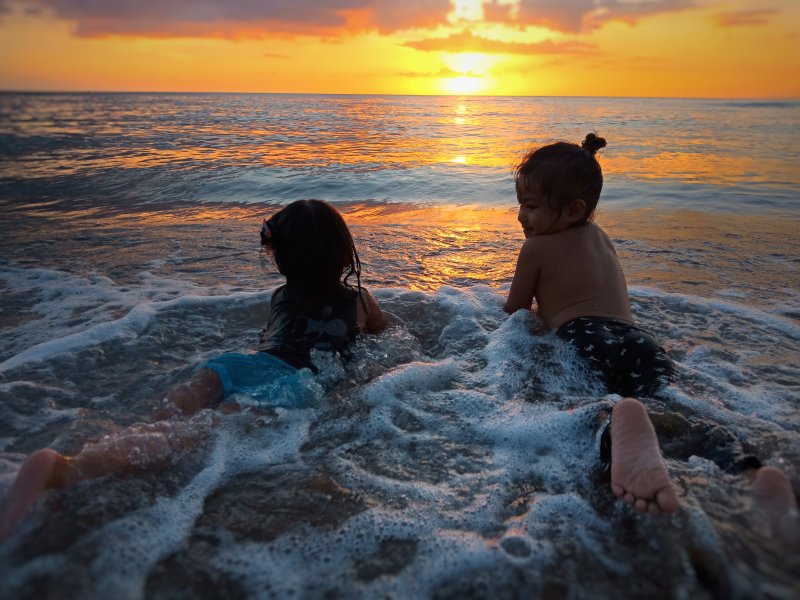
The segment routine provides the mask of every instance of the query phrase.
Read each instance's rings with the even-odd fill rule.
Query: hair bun
[[[604,138],[600,137],[593,133],[589,133],[581,144],[582,148],[588,152],[593,155],[600,149],[606,146],[606,141]]]

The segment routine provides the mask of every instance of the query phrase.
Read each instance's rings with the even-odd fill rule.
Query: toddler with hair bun
[[[601,378],[609,392],[634,397],[652,394],[672,377],[675,368],[664,351],[650,334],[636,326],[631,312],[625,278],[611,240],[592,220],[604,179],[595,153],[606,145],[605,139],[589,133],[580,145],[560,142],[541,147],[529,153],[515,170],[516,193],[519,206],[518,218],[525,236],[504,310],[509,313],[533,308],[546,327],[571,344]],[[640,511],[652,514],[669,513],[678,510],[678,498],[660,453],[657,437],[644,407],[637,399],[628,397],[617,402],[611,414],[610,424],[601,435],[601,459],[609,460],[602,452],[610,447],[610,480],[614,494]]]
[[[537,315],[547,328],[556,330],[557,335],[573,344],[592,368],[598,371],[610,392],[626,396],[650,395],[668,381],[674,373],[673,364],[653,337],[635,325],[630,307],[625,277],[610,238],[592,221],[603,185],[602,171],[594,154],[606,145],[606,140],[590,132],[581,145],[559,142],[531,151],[515,170],[516,191],[519,204],[518,217],[526,238],[519,255],[510,291],[504,309],[510,313],[520,309],[530,309],[535,300]]]
[[[650,334],[636,326],[630,308],[625,278],[610,238],[592,221],[604,180],[595,152],[606,146],[606,140],[590,132],[581,145],[559,142],[531,151],[515,170],[516,193],[519,204],[519,219],[526,238],[519,255],[512,284],[504,309],[510,313],[521,309],[530,310],[535,300],[535,311],[544,325],[575,347],[579,355],[599,374],[610,393],[639,397],[653,394],[673,377],[675,369],[671,360]],[[678,511],[679,501],[659,449],[657,437],[644,405],[633,397],[617,400],[608,423],[601,435],[600,460],[610,462],[611,487],[614,494],[637,509],[654,515]],[[790,549],[800,549],[800,522],[797,502],[790,479],[780,468],[762,465],[755,457],[746,456],[738,466],[752,482],[751,491],[760,516],[766,520],[773,536],[785,541]]]

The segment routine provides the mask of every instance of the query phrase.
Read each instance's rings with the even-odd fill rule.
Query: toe
[[[679,505],[678,498],[673,488],[670,486],[663,489],[656,495],[656,502],[661,511],[668,513],[677,512]]]

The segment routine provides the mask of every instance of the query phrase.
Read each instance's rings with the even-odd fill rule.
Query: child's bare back
[[[576,318],[584,316],[605,317],[633,324],[625,278],[611,240],[599,227],[590,222],[557,232],[527,237],[520,252],[512,285],[505,308],[508,313],[524,308],[530,308],[535,298],[539,318],[548,328],[555,329]]]

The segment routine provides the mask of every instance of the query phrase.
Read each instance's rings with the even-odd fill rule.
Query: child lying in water
[[[598,226],[591,222],[603,184],[602,172],[595,156],[596,151],[607,144],[604,139],[589,133],[581,146],[560,142],[543,147],[529,154],[516,170],[516,189],[519,206],[518,216],[526,238],[519,255],[515,273],[504,310],[510,313],[520,309],[530,309],[535,299],[538,316],[544,325],[575,346],[578,352],[601,377],[610,392],[625,396],[649,395],[669,380],[674,371],[673,363],[651,335],[636,326],[631,312],[625,278],[611,240]]]
[[[636,325],[631,311],[625,277],[611,240],[592,220],[602,190],[603,175],[595,153],[606,145],[605,139],[589,133],[581,145],[559,142],[529,152],[515,171],[516,191],[519,208],[518,218],[525,236],[504,310],[509,313],[522,309],[530,311],[535,300],[537,314],[544,326],[572,344],[578,353],[601,378],[609,392],[625,396],[643,397],[651,395],[671,380],[675,366],[653,336]],[[615,405],[611,420],[611,486],[615,494],[638,509],[655,514],[678,510],[678,500],[661,457],[656,436],[644,407],[636,400],[628,398]],[[777,469],[765,467],[755,474],[753,493],[760,502],[776,506],[774,514],[796,511],[797,505],[787,478]]]
[[[639,396],[650,393],[666,382],[673,372],[672,363],[650,334],[635,326],[629,303],[625,278],[610,239],[591,220],[602,188],[602,173],[594,154],[607,142],[590,133],[581,146],[560,141],[529,153],[515,171],[518,217],[526,239],[519,255],[512,284],[504,309],[509,314],[521,309],[530,310],[535,299],[538,317],[544,325],[574,345],[578,352],[601,377],[610,392],[626,396]],[[618,403],[611,414],[611,477],[613,493],[639,510],[656,514],[678,510],[678,500],[661,457],[654,431],[644,408],[638,401],[631,398]]]
[[[261,232],[262,244],[287,282],[272,294],[269,323],[262,333],[257,352],[224,354],[209,361],[187,382],[172,389],[168,396],[168,411],[161,411],[161,419],[176,414],[191,415],[205,408],[218,407],[224,411],[236,410],[236,406],[224,401],[234,393],[245,394],[259,406],[307,406],[306,390],[301,379],[303,369],[316,370],[310,359],[311,350],[344,351],[359,332],[379,333],[386,324],[380,308],[370,293],[360,284],[360,262],[349,230],[339,212],[332,205],[316,200],[293,202],[264,222]],[[196,418],[187,420],[170,419],[148,424],[138,424],[83,448],[76,456],[66,457],[49,448],[36,451],[25,460],[6,499],[0,522],[0,542],[10,535],[29,508],[46,489],[67,487],[83,480],[118,472],[160,468],[168,465],[175,457],[198,446],[210,419]],[[286,397],[280,401],[271,396],[272,384],[279,380]],[[354,274],[355,286],[347,282]]]

